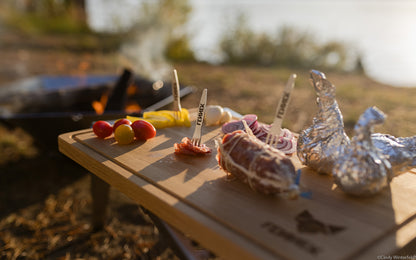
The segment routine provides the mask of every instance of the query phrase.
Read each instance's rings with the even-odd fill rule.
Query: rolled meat
[[[290,198],[297,198],[299,191],[296,181],[296,173],[294,165],[288,157],[282,152],[265,144],[254,136],[247,133],[241,130],[237,130],[224,136],[221,143],[218,146],[218,151],[217,158],[219,165],[224,171],[245,183],[248,183],[252,189],[260,193],[267,194],[287,193]]]

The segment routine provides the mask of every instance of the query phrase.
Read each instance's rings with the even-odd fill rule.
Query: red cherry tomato
[[[118,120],[114,123],[113,128],[113,132],[115,132],[116,128],[121,125],[125,124],[127,125],[131,125],[132,123],[131,121],[125,118],[123,118]]]
[[[113,131],[113,128],[110,123],[109,123],[105,121],[98,121],[93,124],[93,130],[96,136],[103,139],[111,135]]]
[[[144,120],[136,120],[138,121],[134,121],[131,126],[132,127],[135,134],[136,139],[141,140],[146,140],[152,138],[156,136],[156,130],[154,126],[150,123]]]

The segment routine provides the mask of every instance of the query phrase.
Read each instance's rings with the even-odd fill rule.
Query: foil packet
[[[406,171],[412,168],[416,167],[416,136],[408,137],[395,137],[388,134],[375,133],[371,135],[374,146],[378,148],[383,154],[388,156],[388,159],[391,164],[395,176]]]
[[[375,125],[383,123],[385,119],[384,113],[375,107],[370,107],[361,115],[354,129],[354,135],[349,146],[344,147],[343,152],[338,158],[333,169],[334,182],[345,192],[352,195],[361,196],[369,196],[377,193],[387,186],[393,177],[393,171],[387,155],[383,154],[382,150],[376,147],[373,142],[372,135],[373,129]]]
[[[350,144],[350,140],[344,130],[343,117],[335,98],[335,86],[328,81],[323,73],[315,70],[310,71],[310,80],[317,94],[317,99],[318,111],[313,120],[313,124],[308,128],[300,133],[297,145],[297,155],[302,163],[320,173],[332,175],[332,171],[336,163],[338,156],[344,153],[343,149]],[[381,153],[385,155],[391,164],[393,173],[397,175],[406,171],[416,166],[416,136],[408,137],[397,137],[387,134],[373,133],[371,136],[374,146],[379,149]]]
[[[335,87],[331,82],[327,80],[325,74],[315,70],[310,71],[310,81],[316,92],[317,98],[318,111],[313,120],[313,124],[308,128],[300,133],[297,145],[297,154],[302,164],[306,165],[319,173],[331,175],[336,161],[345,146],[349,145],[350,141],[344,130],[344,126],[342,114],[335,98]]]

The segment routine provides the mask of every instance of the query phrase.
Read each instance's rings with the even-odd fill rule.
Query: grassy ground
[[[8,130],[0,125],[0,158],[8,158],[0,162],[0,258],[13,259],[25,258],[30,259],[47,258],[70,259],[140,259],[159,239],[157,231],[149,220],[140,211],[138,207],[116,190],[111,191],[110,208],[107,227],[102,231],[91,233],[89,223],[89,215],[91,204],[88,174],[81,168],[56,152],[52,151],[33,150],[30,135],[19,130]],[[175,64],[182,84],[193,85],[197,88],[197,92],[183,100],[183,106],[188,108],[197,106],[202,88],[208,88],[208,103],[229,107],[243,114],[253,113],[258,115],[260,120],[268,123],[272,121],[279,98],[287,79],[291,73],[296,73],[298,77],[287,115],[283,125],[297,133],[310,124],[316,111],[315,99],[316,95],[308,81],[309,72],[277,68],[253,68],[230,66],[212,66],[204,64]],[[53,44],[48,43],[47,48],[40,42],[25,44],[25,39],[14,35],[4,39],[0,52],[0,84],[36,74],[93,73],[118,73],[121,68],[115,53],[93,53],[59,47],[59,43]],[[416,134],[416,88],[398,88],[377,83],[362,75],[334,73],[327,73],[327,77],[337,88],[337,99],[344,116],[347,131],[351,136],[351,130],[360,114],[369,106],[377,106],[388,115],[386,123],[375,130],[399,136],[408,136]],[[170,249],[156,252],[155,258],[163,259],[175,259]]]
[[[201,64],[182,64],[177,66],[181,81],[194,85],[199,89],[208,88],[208,103],[227,106],[243,114],[254,113],[258,115],[260,120],[267,123],[272,122],[279,99],[290,73],[297,73],[296,83],[283,125],[296,133],[309,126],[317,110],[316,102],[316,94],[309,81],[309,71],[295,70],[276,68],[256,68],[221,66],[217,67]],[[376,132],[384,132],[399,136],[408,136],[416,134],[416,104],[414,100],[416,96],[416,88],[399,88],[378,83],[361,74],[331,73],[326,73],[327,78],[336,86],[336,95],[339,106],[343,114],[347,132],[351,137],[353,128],[359,116],[370,106],[376,106],[388,115],[387,120],[382,126],[376,128]],[[198,102],[198,94],[185,101],[187,106],[195,106]]]

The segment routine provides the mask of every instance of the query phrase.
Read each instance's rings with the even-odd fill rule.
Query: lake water
[[[332,40],[343,42],[357,50],[363,58],[363,64],[367,75],[378,81],[397,86],[416,87],[416,1],[408,0],[282,0],[189,0],[192,4],[192,14],[188,24],[188,28],[192,36],[191,44],[198,58],[209,61],[215,61],[219,59],[217,48],[220,37],[237,16],[242,13],[247,17],[249,26],[256,31],[275,33],[281,26],[291,26],[298,30],[313,33],[316,40],[320,42],[326,42]],[[116,24],[121,27],[130,25],[133,17],[137,14],[141,1],[129,0],[118,1],[98,0],[88,0],[89,21],[91,26],[97,30],[105,30]]]

